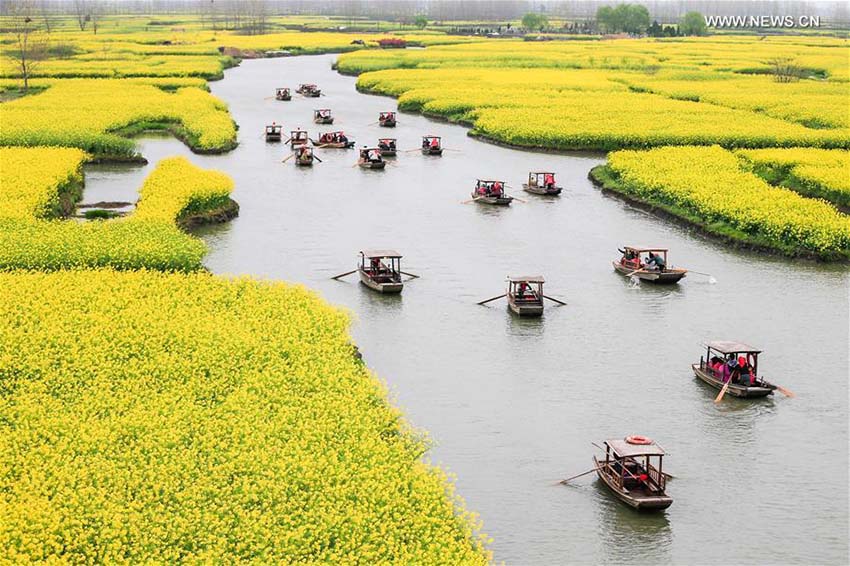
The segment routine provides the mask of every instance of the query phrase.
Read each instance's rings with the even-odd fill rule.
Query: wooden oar
[[[406,275],[412,278],[420,278],[420,276],[400,270],[399,273]]]
[[[628,277],[630,277],[636,274],[637,273],[645,273],[647,272],[643,267],[625,275]]]
[[[338,279],[354,273],[358,270],[356,269],[354,270],[337,275],[331,278],[332,279]]]
[[[281,163],[285,163],[286,162],[290,159],[295,156],[295,153],[291,153],[290,155],[281,161]]]
[[[483,301],[478,302],[477,304],[479,305],[483,305],[492,301],[505,297],[506,296],[504,293],[499,295]]]
[[[516,200],[522,203],[526,203],[529,201],[520,198],[513,195],[506,195],[509,196],[515,200]]]
[[[586,475],[596,471],[598,470],[598,467],[597,467],[592,468],[592,469],[577,475],[559,481],[558,483],[561,484],[565,484],[570,481]]]
[[[319,158],[318,158],[314,153],[313,158],[316,160],[321,163],[323,161]]]
[[[783,387],[776,384],[770,383],[764,380],[761,380],[765,383],[770,385],[774,387],[787,397],[792,398],[796,396],[793,392]]]
[[[479,199],[477,198],[473,198],[468,200],[459,202],[462,204],[468,204],[473,202]]]
[[[730,374],[728,382],[726,381],[720,392],[714,401],[715,404],[719,403],[723,398],[732,380],[732,376]]]
[[[554,298],[544,295],[542,295],[544,298],[559,304],[559,305],[563,306],[567,306],[567,303],[564,302]]]

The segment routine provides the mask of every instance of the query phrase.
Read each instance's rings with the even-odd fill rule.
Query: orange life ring
[[[653,443],[650,438],[638,435],[633,435],[625,438],[625,441],[630,444],[639,445],[649,445]]]

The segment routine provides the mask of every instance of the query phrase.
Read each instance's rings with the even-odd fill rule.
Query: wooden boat
[[[668,249],[664,248],[641,247],[637,246],[625,246],[623,250],[619,250],[623,254],[620,260],[612,260],[612,265],[617,272],[623,275],[634,276],[643,281],[658,284],[676,284],[687,275],[687,269],[668,267]],[[665,267],[659,268],[647,265],[647,260],[657,254],[662,258]]]
[[[551,196],[558,195],[562,192],[562,188],[555,185],[555,174],[550,172],[530,172],[528,182],[522,185],[524,190],[534,194]]]
[[[618,499],[634,509],[641,511],[666,509],[673,503],[672,498],[665,493],[666,477],[662,470],[662,462],[665,451],[650,439],[638,436],[631,436],[624,439],[610,439],[605,441],[605,460],[600,460],[594,455],[593,460],[598,476]],[[652,463],[656,458],[657,466]]]
[[[318,141],[313,141],[313,144],[325,148],[329,148],[348,149],[354,147],[356,142],[348,139],[344,132],[340,131],[328,132],[320,134]]]
[[[289,141],[290,145],[294,148],[301,145],[307,145],[310,141],[307,131],[302,130],[298,129],[300,130],[291,131]]]
[[[401,293],[403,288],[401,268],[401,254],[393,250],[362,250],[360,254],[360,260],[358,271],[362,284],[380,293],[391,294]]]
[[[314,111],[314,117],[313,121],[317,124],[333,124],[334,120],[331,114],[331,109],[318,109]]]
[[[314,161],[313,148],[307,146],[307,145],[303,145],[296,149],[295,164],[298,166],[312,166]]]
[[[265,142],[280,142],[282,139],[282,126],[275,123],[270,124],[265,127]]]
[[[520,316],[541,316],[544,310],[543,299],[543,285],[545,280],[543,276],[509,276],[506,296],[508,301],[508,305],[511,311]],[[532,288],[533,284],[536,288]]]
[[[290,88],[277,88],[275,94],[276,100],[281,101],[290,101],[292,97],[291,95]]]
[[[396,113],[392,111],[379,113],[379,125],[382,127],[389,127],[387,128],[395,127],[397,122],[396,117]]]
[[[777,387],[758,376],[758,357],[761,351],[746,344],[732,341],[715,341],[705,344],[707,349],[705,356],[700,358],[700,363],[691,365],[695,376],[715,389],[722,389],[727,377],[732,380],[729,384],[727,394],[742,398],[758,398],[771,395]],[[745,373],[745,380],[740,379],[740,372],[729,368],[728,364],[729,360],[736,360],[740,357],[744,357],[751,371]],[[746,376],[750,376],[749,384],[746,383]]]
[[[321,97],[321,90],[314,84],[300,84],[296,90],[296,92],[306,97]]]
[[[443,152],[441,144],[441,137],[437,136],[432,136],[423,136],[421,150],[422,154],[427,155],[432,155],[441,156]]]
[[[478,179],[475,188],[472,192],[472,199],[476,202],[489,205],[506,206],[511,204],[513,198],[504,192],[504,182],[496,180],[486,180]]]
[[[358,166],[365,169],[385,169],[386,163],[382,157],[380,148],[375,147],[369,148],[368,146],[360,149],[359,153]]]
[[[395,157],[397,154],[397,140],[394,138],[382,138],[378,140],[378,148],[380,149],[382,157]]]

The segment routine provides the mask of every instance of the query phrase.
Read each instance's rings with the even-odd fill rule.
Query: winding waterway
[[[513,565],[617,562],[694,564],[813,563],[845,564],[848,558],[848,269],[844,268],[737,252],[602,194],[585,177],[604,158],[515,151],[469,139],[464,128],[402,113],[395,131],[373,125],[379,111],[395,109],[395,100],[356,93],[353,79],[331,71],[332,55],[243,62],[210,88],[227,103],[240,128],[238,149],[221,156],[197,156],[173,138],[141,139],[138,146],[151,163],[143,167],[89,166],[85,201],[134,200],[143,179],[160,158],[180,153],[201,166],[223,170],[235,179],[239,218],[198,231],[211,248],[205,263],[216,273],[250,274],[304,284],[354,313],[353,334],[368,364],[384,381],[412,424],[430,432],[435,444],[430,459],[451,471],[469,508],[480,514],[497,560]],[[555,481],[591,468],[592,442],[638,433],[657,439],[669,453],[664,468],[677,477],[667,487],[675,502],[664,514],[640,515],[619,504],[591,474],[566,487]],[[417,149],[422,134],[442,135],[448,150],[441,159],[403,152],[385,172],[354,169],[355,151],[318,150],[322,162],[307,170],[280,160],[288,153],[281,144],[265,144],[261,128],[272,120],[316,133],[311,111],[319,105],[333,109],[339,128],[362,145],[383,136],[398,137],[400,149]],[[695,380],[688,364],[698,360],[708,339],[738,339],[762,348],[761,374],[798,394],[748,403],[729,398],[714,406],[716,391]],[[714,275],[716,284],[694,274],[673,288],[633,287],[610,264],[623,244],[666,245],[674,263]],[[397,297],[375,295],[351,277],[337,282],[329,277],[354,268],[358,249],[395,247],[405,255],[403,269],[420,275]],[[527,202],[501,208],[464,204],[477,177],[503,178],[518,188],[529,170],[554,170],[565,190],[561,198],[547,199],[514,191]],[[506,274],[545,274],[548,294],[569,302],[567,307],[548,308],[541,320],[520,320],[510,315],[503,303],[475,304],[502,291]],[[317,82],[327,97],[280,102],[267,99],[279,85],[295,87],[300,82]]]

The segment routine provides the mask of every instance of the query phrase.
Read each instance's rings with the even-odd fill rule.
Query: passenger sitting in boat
[[[628,267],[638,268],[642,267],[641,266],[639,255],[630,249],[625,251],[618,248],[618,250],[623,256],[621,259],[621,264]]]
[[[343,132],[338,135],[338,140],[336,140],[340,143],[347,143],[348,141],[348,139]]]
[[[439,141],[435,138],[431,140],[430,147],[433,149],[438,149],[439,147]]]
[[[547,173],[544,178],[544,184],[547,189],[549,189],[554,188],[555,184],[554,179],[554,175],[550,174],[552,173]]]
[[[752,385],[753,381],[752,369],[744,356],[740,356],[737,361],[737,380],[738,384],[746,386]]]
[[[481,195],[482,196],[486,195],[488,191],[485,184],[480,184],[477,189],[477,194]]]
[[[654,253],[650,251],[646,263],[646,268],[651,270],[664,271],[666,265],[662,255]]]
[[[493,183],[492,190],[493,196],[500,197],[502,194],[502,183],[497,181]]]
[[[526,295],[526,293],[529,289],[528,283],[524,282],[521,282],[518,287],[518,289],[516,297],[519,299],[524,299]]]
[[[368,158],[370,162],[380,162],[381,160],[380,152],[377,150],[372,149],[368,153]]]

